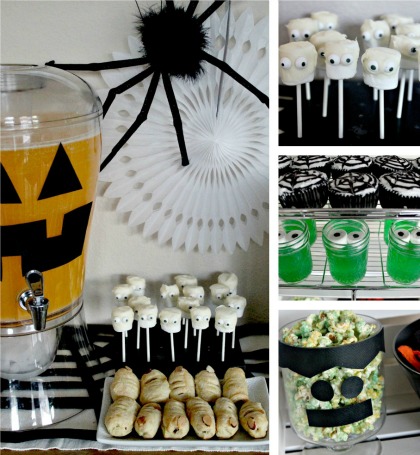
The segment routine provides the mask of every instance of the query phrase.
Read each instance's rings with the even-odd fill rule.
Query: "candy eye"
[[[365,41],[369,41],[371,40],[371,36],[370,32],[364,32],[362,35],[362,39]]]
[[[332,387],[331,384],[326,381],[322,380],[318,380],[313,384],[311,388],[311,392],[313,397],[320,401],[331,401],[331,400],[334,396],[334,392]]]
[[[152,315],[149,315],[148,318],[149,320],[153,320],[154,319]]]
[[[291,66],[291,60],[289,58],[283,57],[280,61],[280,63],[281,67],[285,69],[289,69]]]
[[[144,321],[146,320],[146,318],[143,314],[143,316],[141,316],[141,320]]]
[[[175,318],[172,322],[174,323],[172,324],[177,324],[178,322],[177,318],[176,320]]]
[[[335,54],[331,54],[328,58],[329,63],[332,65],[339,65],[340,61],[340,57],[339,56]]]
[[[311,35],[310,31],[306,30],[303,32],[303,35],[305,39],[309,39]]]
[[[409,52],[410,52],[411,55],[413,55],[417,53],[417,51],[416,47],[412,47]]]
[[[205,317],[205,320],[208,321],[209,321],[209,317]]]
[[[164,318],[163,321],[164,324],[167,324],[168,323],[168,319]]]
[[[378,70],[378,64],[377,62],[372,60],[368,62],[367,67],[371,72],[376,73]]]
[[[395,63],[391,61],[386,61],[384,67],[384,72],[386,73],[390,73],[394,72],[396,67]]]
[[[129,321],[130,320],[126,317],[127,318],[124,318],[123,322],[128,323]]]
[[[295,62],[295,64],[296,68],[301,69],[305,68],[307,65],[307,59],[304,57],[299,57]]]
[[[300,37],[300,33],[299,30],[292,30],[290,35],[292,39],[296,40],[297,39]]]
[[[334,24],[332,23],[328,23],[326,28],[329,30],[333,30],[334,28]]]
[[[376,30],[374,34],[374,35],[376,39],[380,39],[384,37],[384,32],[381,30]]]
[[[351,65],[349,64],[353,63],[353,56],[350,54],[344,54],[341,58],[341,63],[345,65]]]
[[[319,55],[321,56],[319,57],[325,58],[325,50],[320,50]]]
[[[199,316],[198,316],[194,319],[198,322],[201,321],[201,317]]]

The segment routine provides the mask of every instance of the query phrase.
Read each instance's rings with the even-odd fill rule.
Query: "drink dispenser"
[[[20,419],[18,400],[14,396],[22,388],[31,391],[33,406],[42,401],[36,394],[44,391],[42,374],[48,370],[48,376],[54,375],[54,359],[61,339],[67,329],[72,333],[71,339],[86,347],[90,346],[83,317],[83,288],[87,248],[101,154],[100,120],[102,109],[100,101],[86,82],[71,73],[50,67],[17,65],[1,65],[1,90],[1,227],[0,314],[2,395],[1,430],[22,430],[54,423],[62,418],[54,405],[54,395],[47,398],[49,411],[32,409],[29,418]],[[65,411],[65,419],[72,411]]]

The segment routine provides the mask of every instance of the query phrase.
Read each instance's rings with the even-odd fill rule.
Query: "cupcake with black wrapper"
[[[320,208],[324,207],[328,199],[328,179],[325,173],[314,170],[306,170],[300,171],[296,170],[280,177],[278,183],[278,190],[279,202],[283,208]]]
[[[301,171],[310,170],[314,170],[325,173],[329,177],[330,173],[331,165],[333,158],[322,155],[298,155],[293,158],[291,166],[292,170],[297,170]]]
[[[419,175],[420,173],[420,157],[413,160],[412,159],[413,171],[418,173]]]
[[[413,171],[412,172],[400,173],[390,173],[382,175],[379,179],[379,195],[381,206],[384,208],[399,208],[420,209],[420,175]]]
[[[343,175],[350,172],[366,173],[370,173],[372,164],[372,158],[368,156],[364,155],[343,155],[338,157],[332,162],[331,167],[331,177],[334,179]]]
[[[377,205],[379,197],[379,188],[377,178],[371,174],[365,174],[354,172],[350,172],[335,179],[331,179],[328,184],[328,191],[330,203],[333,208],[375,208]]]
[[[373,158],[372,167],[372,171],[378,179],[381,175],[389,173],[404,173],[412,170],[413,164],[408,160],[404,158],[394,155],[381,155]]]
[[[292,159],[288,156],[280,155],[278,157],[278,175],[279,177],[284,174],[290,172],[291,168]]]

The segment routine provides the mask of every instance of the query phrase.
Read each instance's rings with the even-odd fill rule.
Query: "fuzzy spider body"
[[[100,168],[101,172],[109,163],[137,129],[146,121],[160,78],[162,79],[172,116],[181,155],[181,160],[183,167],[189,164],[182,126],[182,122],[170,78],[175,77],[194,80],[204,71],[202,65],[203,60],[215,66],[230,76],[254,95],[268,107],[269,102],[268,97],[231,68],[228,64],[206,52],[208,44],[208,37],[203,25],[206,19],[213,14],[226,0],[216,0],[199,16],[193,14],[199,1],[191,0],[186,9],[175,6],[173,0],[167,0],[165,5],[158,10],[151,10],[139,14],[139,22],[137,27],[143,49],[143,55],[139,58],[98,63],[82,64],[57,64],[53,61],[45,64],[67,70],[95,71],[144,65],[149,65],[146,69],[117,87],[111,88],[103,105],[103,112],[104,118],[116,96],[124,92],[152,75],[151,81],[142,107],[138,116],[102,163]]]
[[[137,27],[143,46],[143,56],[151,66],[163,73],[167,73],[171,76],[195,80],[204,70],[202,64],[202,56],[201,51],[206,49],[208,45],[207,33],[197,16],[192,16],[186,9],[175,7],[170,8],[166,5],[159,11],[150,11],[139,16],[139,22]]]

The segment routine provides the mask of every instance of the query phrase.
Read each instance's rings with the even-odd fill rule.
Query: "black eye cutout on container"
[[[311,387],[311,393],[313,397],[320,401],[331,401],[334,396],[334,392],[332,387],[330,383],[324,380],[317,380]],[[348,399],[357,397],[361,392],[363,388],[363,380],[358,377],[354,376],[348,378],[344,380],[341,386],[341,392],[344,397]]]

